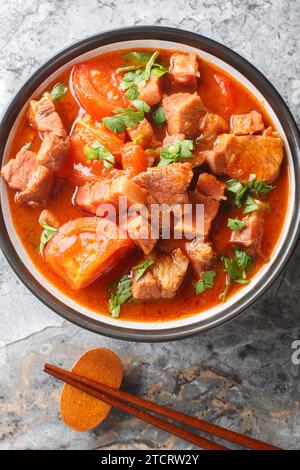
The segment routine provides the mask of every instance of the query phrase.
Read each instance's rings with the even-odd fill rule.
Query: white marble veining
[[[83,330],[61,319],[41,303],[25,288],[0,254],[0,449],[72,448],[76,449],[113,448],[184,448],[185,444],[122,414],[114,411],[99,429],[89,433],[76,433],[63,426],[58,415],[58,400],[60,385],[42,373],[43,362],[49,361],[69,367],[79,354],[90,347],[106,346],[120,354],[126,369],[125,388],[222,424],[260,437],[287,448],[300,448],[300,413],[299,386],[300,366],[293,366],[291,360],[291,344],[294,339],[300,339],[299,306],[300,283],[299,276],[300,249],[298,249],[284,272],[275,284],[254,307],[231,323],[193,339],[160,345],[127,343],[101,337]],[[158,0],[97,0],[9,0],[0,0],[0,108],[4,108],[19,85],[49,56],[73,41],[106,29],[128,25],[156,24],[173,26],[197,32],[217,40],[239,52],[262,71],[284,97],[299,124],[300,120],[300,82],[299,39],[300,5],[297,0],[258,0],[251,2],[244,0]]]

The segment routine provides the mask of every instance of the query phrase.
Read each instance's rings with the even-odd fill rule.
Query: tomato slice
[[[58,231],[47,244],[44,253],[46,263],[51,267],[56,274],[65,280],[73,290],[78,290],[86,286],[99,277],[106,274],[117,265],[120,261],[129,251],[134,250],[133,242],[128,238],[120,237],[120,229],[112,222],[99,219],[99,217],[85,217],[70,221],[60,227]],[[110,235],[114,232],[114,236]]]
[[[231,79],[225,75],[217,73],[214,73],[214,78],[220,89],[222,97],[223,97],[223,104],[225,109],[227,113],[231,113],[232,115],[232,110],[234,109],[235,103],[235,95],[234,91],[235,91],[234,85]]]
[[[115,109],[128,107],[129,103],[124,94],[117,86],[113,79],[111,70],[104,69],[103,64],[99,65],[96,61],[91,63],[83,63],[75,65],[71,79],[71,84],[77,99],[86,112],[91,115],[92,119],[100,120],[104,117],[110,115]]]
[[[89,161],[84,151],[85,146],[90,146],[97,141],[106,147],[115,157],[115,166],[120,166],[121,152],[124,145],[125,137],[125,133],[116,135],[110,131],[98,122],[94,122],[88,114],[85,114],[80,121],[78,121],[73,130],[70,137],[70,144],[69,157],[67,163],[59,172],[60,176],[68,178],[71,183],[80,185],[85,183],[86,181],[95,179],[95,177],[111,177],[118,171],[114,168],[108,169],[104,167],[102,162],[97,159]]]

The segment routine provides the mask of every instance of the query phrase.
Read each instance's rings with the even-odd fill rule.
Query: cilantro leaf
[[[242,275],[244,279],[246,277],[246,273],[251,265],[253,261],[253,258],[245,252],[236,247],[233,247],[233,252],[234,250],[236,260],[237,260],[238,265],[242,270],[243,272]]]
[[[56,84],[55,84],[50,93],[53,100],[57,100],[62,98],[64,96],[68,89],[63,83],[59,82]]]
[[[132,103],[138,110],[144,113],[148,113],[151,109],[149,105],[144,101],[139,99],[135,99],[137,100],[133,100]]]
[[[147,55],[147,62],[146,60],[146,55],[139,55],[144,53],[138,53],[134,52],[125,54],[124,58],[131,59],[135,60],[135,64],[124,67],[118,69],[117,72],[125,72],[120,84],[120,88],[125,91],[125,94],[128,99],[134,99],[138,96],[138,92],[139,88],[145,87],[146,83],[150,78],[152,73],[160,77],[167,72],[167,69],[162,65],[155,62],[156,59],[159,54],[159,51],[155,51],[151,56]]]
[[[202,293],[208,289],[208,288],[212,288],[214,284],[214,279],[216,275],[216,272],[212,271],[207,271],[202,273],[202,279],[197,281],[198,282],[194,284],[195,290],[197,295]]]
[[[246,226],[245,222],[241,221],[242,220],[236,219],[228,218],[227,227],[232,230],[232,231],[237,232],[241,230]]]
[[[133,271],[136,271],[136,275],[135,277],[136,281],[140,279],[144,274],[150,266],[154,264],[154,260],[151,258],[149,258],[137,265],[132,268]]]
[[[119,133],[123,132],[127,128],[131,128],[140,123],[144,118],[144,111],[137,111],[132,108],[127,108],[125,109],[118,109],[114,111],[115,115],[113,116],[106,117],[102,119],[103,124],[110,130],[115,133]]]
[[[224,303],[228,295],[232,282],[236,282],[242,284],[246,284],[250,282],[247,278],[247,273],[253,261],[253,258],[245,252],[236,247],[232,247],[235,254],[234,258],[223,257],[224,266],[224,270],[226,273],[226,279],[225,288],[223,292],[221,293],[220,298]]]
[[[182,158],[189,158],[193,157],[192,151],[194,148],[194,142],[191,140],[179,140],[171,144],[162,148],[160,154],[160,160],[157,166],[165,166],[171,163],[175,163]]]
[[[91,161],[95,159],[98,159],[102,161],[105,168],[111,168],[115,162],[115,159],[112,153],[104,146],[100,143],[100,142],[96,141],[90,146],[91,147],[85,146],[84,151],[87,157],[87,161]]]
[[[166,118],[163,107],[161,106],[158,108],[157,108],[153,116],[154,122],[155,124],[159,126],[165,123],[166,122]]]
[[[249,195],[248,195],[245,201],[245,207],[243,211],[243,213],[247,214],[255,211],[259,210],[259,207],[253,198]]]
[[[131,61],[142,63],[143,65],[146,64],[150,57],[150,54],[144,52],[140,52],[130,51],[124,55],[124,58],[127,60],[133,60]]]
[[[135,85],[133,85],[126,90],[125,94],[126,98],[130,100],[130,101],[135,100],[138,96],[138,87]]]
[[[227,184],[227,191],[233,194],[234,196],[234,202],[236,206],[240,208],[242,204],[242,200],[248,188],[246,184],[240,182],[240,181],[236,179],[232,179],[227,181],[226,186]]]
[[[269,184],[268,184],[261,180],[256,180],[256,175],[252,173],[249,178],[248,186],[252,195],[257,196],[259,196],[262,192],[262,194],[266,194],[270,192],[275,187]]]
[[[46,244],[58,231],[58,230],[50,226],[45,222],[44,222],[41,224],[43,228],[43,231],[41,235],[39,250],[40,255],[43,256],[43,252]]]
[[[234,195],[234,203],[237,207],[241,208],[245,202],[246,207],[244,213],[249,213],[259,209],[259,208],[250,196],[258,196],[261,194],[266,194],[275,188],[261,180],[256,180],[256,175],[252,174],[249,178],[248,183],[243,183],[236,179],[232,179],[227,181],[227,191]]]
[[[132,289],[131,291],[132,283],[132,275],[123,275],[119,281],[115,290],[111,293],[108,306],[109,312],[114,318],[118,318],[120,314],[120,309],[122,305],[132,298]]]

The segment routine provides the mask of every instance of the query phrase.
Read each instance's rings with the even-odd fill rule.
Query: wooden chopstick
[[[190,432],[171,423],[160,419],[135,407],[118,400],[103,393],[98,388],[98,383],[94,382],[91,386],[88,379],[81,377],[62,369],[45,364],[44,369],[45,372],[73,386],[78,389],[103,401],[112,406],[117,408],[150,424],[191,443],[206,450],[229,450],[228,448]]]
[[[119,403],[111,405],[120,408],[120,403],[136,410],[145,414],[147,419],[141,418],[150,422],[148,417],[158,419],[152,415],[143,412],[140,407],[164,417],[175,420],[185,425],[192,427],[242,446],[252,449],[259,450],[279,450],[279,448],[263,442],[241,434],[204,421],[187,415],[164,406],[159,405],[145,399],[137,397],[128,393],[104,385],[52,365],[45,364],[44,368],[45,372],[69,383],[66,379],[74,381],[77,384],[83,385],[89,389],[102,395],[102,400],[107,402],[107,399],[113,400]],[[220,449],[220,446],[192,433],[188,433],[192,435],[192,439],[196,438],[207,441],[201,444],[198,442],[197,444],[206,449],[205,445],[209,442]],[[184,439],[186,438],[182,436],[182,431],[188,432],[183,429],[164,421],[160,420],[160,424],[175,426],[177,433],[180,429],[180,435],[174,434]],[[132,410],[127,412],[133,415]],[[157,424],[151,423],[166,430]],[[193,443],[190,439],[185,439]],[[139,415],[134,414],[135,416],[140,417]],[[223,450],[226,448],[221,446]],[[168,432],[174,433],[169,430]]]

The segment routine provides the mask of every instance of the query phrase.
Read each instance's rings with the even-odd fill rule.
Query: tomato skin
[[[129,103],[124,94],[113,82],[112,77],[112,72],[108,70],[103,69],[103,64],[98,66],[96,61],[92,63],[81,63],[74,66],[71,77],[71,86],[79,103],[88,114],[90,114],[93,119],[100,120],[104,117],[112,114],[115,109],[128,107]]]
[[[137,174],[147,170],[148,162],[147,156],[143,148],[139,145],[129,142],[124,145],[121,152],[122,161],[122,165],[124,170],[130,170],[134,173]]]
[[[214,78],[220,89],[222,100],[223,98],[224,107],[227,113],[231,113],[231,110],[234,109],[235,105],[235,88],[233,83],[231,79],[225,75],[214,73]]]

